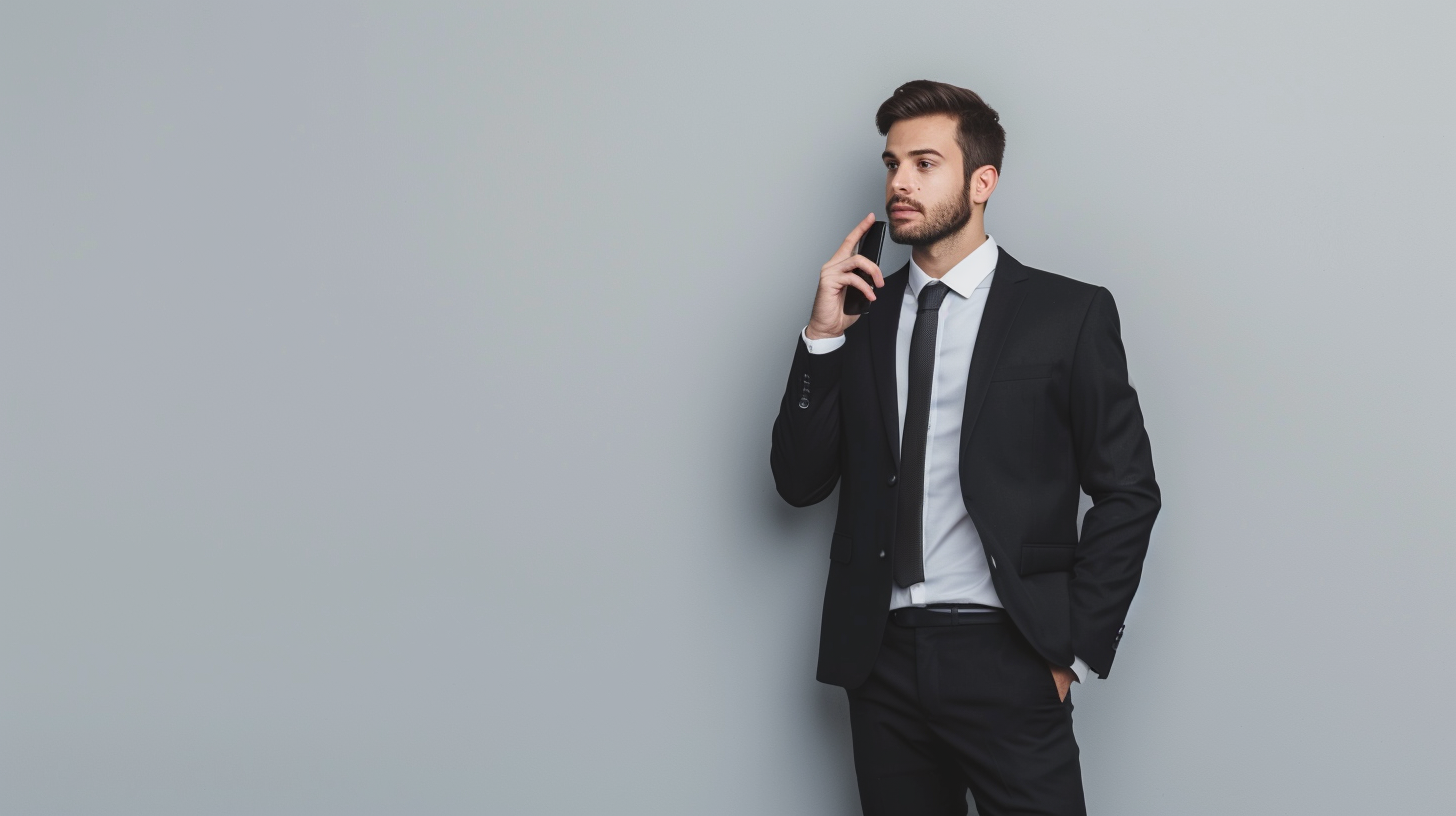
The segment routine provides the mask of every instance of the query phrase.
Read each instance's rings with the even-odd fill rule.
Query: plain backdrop
[[[1440,3],[504,3],[480,3],[6,3],[0,13],[0,812],[7,814],[646,814],[827,816],[857,812],[843,691],[812,679],[834,500],[800,511],[777,499],[768,468],[769,430],[821,265],[860,216],[884,206],[875,109],[902,81],[928,77],[973,88],[1000,112],[1010,140],[987,230],[1024,263],[1108,287],[1116,297],[1165,501],[1112,676],[1073,689],[1088,803],[1097,814],[1451,813],[1456,624],[1453,227],[1456,14]]]

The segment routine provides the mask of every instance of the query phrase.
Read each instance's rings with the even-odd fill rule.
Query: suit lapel
[[[870,349],[881,413],[894,461],[898,467],[900,455],[899,421],[896,372],[896,342],[904,292],[909,278],[909,262],[888,278],[864,319],[869,319]]]
[[[1016,261],[1003,249],[999,247],[997,264],[977,335],[968,376],[960,443],[960,449],[964,458],[972,432],[988,390],[992,375],[1002,350],[1006,337],[1026,294],[1026,286],[1022,283],[1027,277],[1024,267]]]

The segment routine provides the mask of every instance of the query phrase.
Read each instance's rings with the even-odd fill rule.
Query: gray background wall
[[[843,693],[812,680],[833,501],[799,512],[778,502],[767,468],[769,426],[820,265],[860,214],[883,206],[874,109],[901,81],[927,76],[975,88],[1000,110],[1011,140],[988,231],[1026,263],[1108,286],[1117,297],[1166,501],[1113,676],[1074,691],[1089,803],[1102,814],[1450,813],[1456,576],[1452,364],[1453,13],[1434,4],[920,4],[6,4],[0,18],[0,811],[9,814],[842,814],[856,811]]]

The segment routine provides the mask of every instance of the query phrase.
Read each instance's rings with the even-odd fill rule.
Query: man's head
[[[916,80],[902,85],[880,107],[875,118],[879,132],[887,138],[883,157],[887,170],[886,203],[891,239],[899,243],[926,247],[954,234],[981,215],[998,180],[1005,144],[1005,133],[998,116],[975,92],[952,85],[926,80]]]

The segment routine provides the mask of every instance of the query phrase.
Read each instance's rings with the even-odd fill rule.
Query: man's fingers
[[[864,256],[858,255],[853,255],[835,264],[832,272],[842,272],[860,269],[871,277],[874,286],[879,287],[884,285],[884,278],[878,265]]]
[[[831,259],[830,264],[843,260],[852,256],[857,242],[874,222],[875,217],[871,212],[854,227]]]
[[[884,284],[884,279],[881,271],[878,265],[864,256],[854,255],[849,260],[854,267],[862,270],[870,275],[876,287],[882,287]]]
[[[1072,670],[1064,667],[1050,666],[1059,697],[1060,701],[1065,701],[1075,674]]]
[[[836,286],[836,291],[849,287],[859,289],[872,302],[876,297],[873,286],[858,275],[851,271],[841,271],[825,277],[825,279]]]

